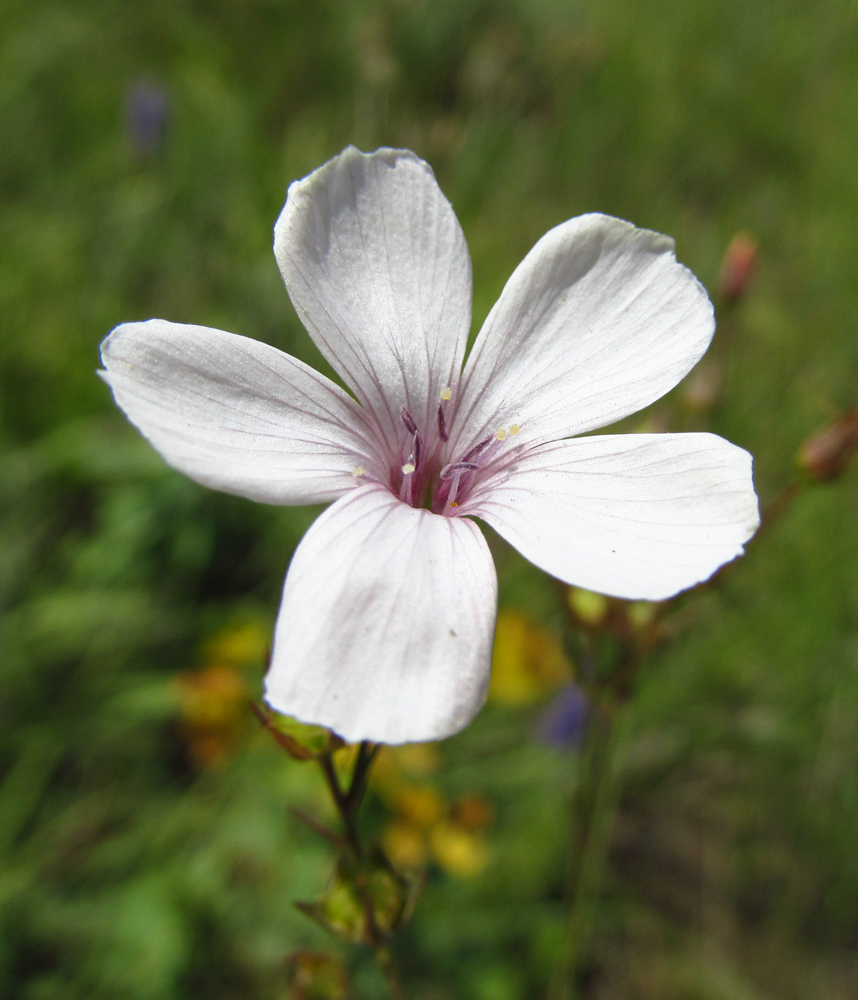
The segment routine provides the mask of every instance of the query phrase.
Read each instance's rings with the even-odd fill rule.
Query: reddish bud
[[[798,453],[798,465],[815,480],[822,481],[833,479],[845,470],[853,454],[858,448],[858,406],[833,423],[814,432],[801,446]]]
[[[733,238],[726,249],[719,273],[719,289],[722,297],[728,303],[735,303],[747,292],[754,275],[758,253],[758,244],[748,233],[739,232]]]

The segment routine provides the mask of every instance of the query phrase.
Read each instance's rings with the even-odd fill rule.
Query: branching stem
[[[347,788],[342,787],[330,752],[319,756],[319,762],[333,801],[340,818],[345,836],[344,843],[357,861],[361,861],[367,858],[367,853],[360,839],[356,821],[357,814],[365,794],[370,767],[378,752],[379,746],[364,740],[359,746],[356,760]],[[375,961],[385,979],[391,1000],[404,1000],[405,996],[397,968],[386,936],[378,927],[370,893],[366,890],[363,895],[368,942],[373,950]]]

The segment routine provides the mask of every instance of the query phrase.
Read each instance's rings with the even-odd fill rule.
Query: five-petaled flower
[[[291,560],[279,613],[265,695],[273,709],[330,727],[344,737],[396,743],[446,737],[469,723],[485,698],[497,599],[496,575],[488,546],[473,517],[481,518],[537,566],[571,584],[625,598],[664,599],[707,578],[739,553],[759,522],[749,453],[710,433],[578,436],[635,413],[674,387],[704,354],[714,330],[713,310],[703,286],[675,258],[671,239],[604,215],[588,214],[556,226],[539,241],[510,278],[462,367],[471,320],[471,266],[461,227],[428,166],[409,151],[382,149],[368,155],[350,148],[292,187],[275,228],[274,253],[298,315],[351,394],[300,361],[268,345],[221,331],[156,319],[118,326],[102,344],[103,375],[126,414],[170,464],[206,486],[276,505],[333,502],[310,528]]]

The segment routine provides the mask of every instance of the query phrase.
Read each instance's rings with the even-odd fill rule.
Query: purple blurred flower
[[[153,156],[163,144],[170,116],[170,105],[168,92],[162,86],[151,81],[139,80],[129,86],[126,94],[125,109],[125,117],[127,133],[133,151],[140,156]]]
[[[590,714],[590,702],[586,694],[574,682],[563,687],[541,717],[537,729],[538,739],[549,745],[559,747],[580,747],[585,740]]]

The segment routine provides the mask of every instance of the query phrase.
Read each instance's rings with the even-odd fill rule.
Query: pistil
[[[401,447],[399,460],[402,464],[391,469],[391,487],[402,502],[414,507],[426,503],[436,514],[453,513],[470,491],[475,481],[475,474],[487,466],[509,438],[517,436],[520,429],[517,424],[499,428],[494,433],[475,444],[458,460],[442,465],[444,446],[450,438],[444,405],[452,398],[452,390],[445,386],[441,391],[436,411],[434,425],[424,429],[425,438],[412,414],[404,405],[399,408],[399,415],[406,435]]]

